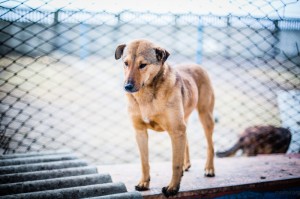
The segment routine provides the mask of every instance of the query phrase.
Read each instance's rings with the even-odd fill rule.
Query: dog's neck
[[[146,99],[150,101],[157,98],[159,92],[168,92],[166,91],[162,91],[163,86],[161,85],[166,84],[171,82],[167,80],[169,80],[170,79],[172,71],[172,68],[166,63],[164,63],[161,68],[160,70],[153,79],[151,83],[143,86],[138,92],[133,94],[134,97],[137,98],[141,98],[139,97]],[[163,87],[165,88],[169,88],[171,87]]]
[[[163,82],[165,79],[166,74],[169,70],[170,68],[168,64],[166,63],[164,63],[161,68],[160,70],[153,79],[151,83],[147,86],[150,87],[154,90],[154,91],[158,89],[159,84]]]

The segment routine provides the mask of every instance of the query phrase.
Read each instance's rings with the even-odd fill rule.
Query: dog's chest
[[[163,113],[165,109],[164,102],[165,101],[160,98],[155,98],[152,93],[146,93],[144,92],[142,96],[136,96],[135,99],[136,105],[138,105],[138,114],[146,125],[147,123],[147,127],[154,130],[158,131],[162,131],[162,123]]]
[[[140,113],[141,118],[145,124],[146,124],[148,129],[150,129],[161,132],[161,131],[165,131],[164,130],[163,126],[161,122],[162,122],[161,117],[161,113],[158,108],[159,107],[149,104],[145,105],[144,103],[144,105],[140,105]]]
[[[160,103],[155,100],[150,101],[152,102],[146,102],[146,101],[139,103],[140,113],[143,121],[148,124],[159,119],[159,115],[163,114],[162,113],[163,108],[164,109]]]
[[[146,123],[150,123],[151,119],[152,121],[156,115],[158,115],[157,107],[151,103],[149,104],[140,104],[139,106],[141,114],[142,120]]]

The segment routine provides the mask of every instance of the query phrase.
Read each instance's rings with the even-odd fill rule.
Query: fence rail
[[[236,16],[232,15],[224,16],[207,15],[185,14],[171,14],[173,13],[160,14],[148,12],[142,12],[124,11],[117,13],[112,13],[104,11],[98,12],[91,12],[79,10],[77,11],[64,11],[66,10],[49,11],[34,9],[30,9],[10,8],[0,7],[0,19],[2,20],[14,22],[39,23],[49,25],[59,23],[76,23],[103,25],[118,25],[121,23],[130,23],[133,21],[136,23],[161,26],[170,25],[192,25],[222,27],[233,26],[239,28],[244,28],[267,29],[272,30],[276,29],[285,30],[300,30],[300,23],[298,18],[283,18],[267,17],[261,18],[250,16]]]

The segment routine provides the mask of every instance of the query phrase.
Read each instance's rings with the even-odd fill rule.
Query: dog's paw
[[[206,168],[205,171],[204,176],[207,177],[214,177],[215,176],[214,169],[212,168]]]
[[[168,198],[168,197],[176,195],[178,193],[180,186],[174,187],[172,188],[168,186],[167,187],[163,187],[162,190],[162,194],[163,192],[164,196]]]
[[[190,169],[191,165],[192,164],[187,164],[183,166],[183,171],[188,171]]]
[[[139,184],[135,186],[135,190],[140,191],[144,191],[149,190],[150,180],[148,181],[143,181],[139,182]]]

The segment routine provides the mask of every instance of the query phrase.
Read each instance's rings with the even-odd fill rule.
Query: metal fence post
[[[272,35],[274,39],[274,43],[271,45],[273,50],[272,51],[272,58],[275,58],[279,53],[280,55],[280,48],[278,48],[280,33],[280,29],[278,25],[279,21],[278,23],[278,20],[273,20],[274,28],[273,32],[272,30]]]
[[[53,30],[55,33],[54,42],[52,50],[55,51],[60,48],[59,41],[59,35],[58,30],[59,32],[58,28],[59,22],[59,14],[60,10],[56,10],[54,13],[54,17],[53,24],[52,23]]]
[[[198,18],[199,19],[197,31],[198,32],[197,43],[196,59],[196,63],[201,64],[202,62],[203,40],[203,28],[202,19],[200,15]]]

